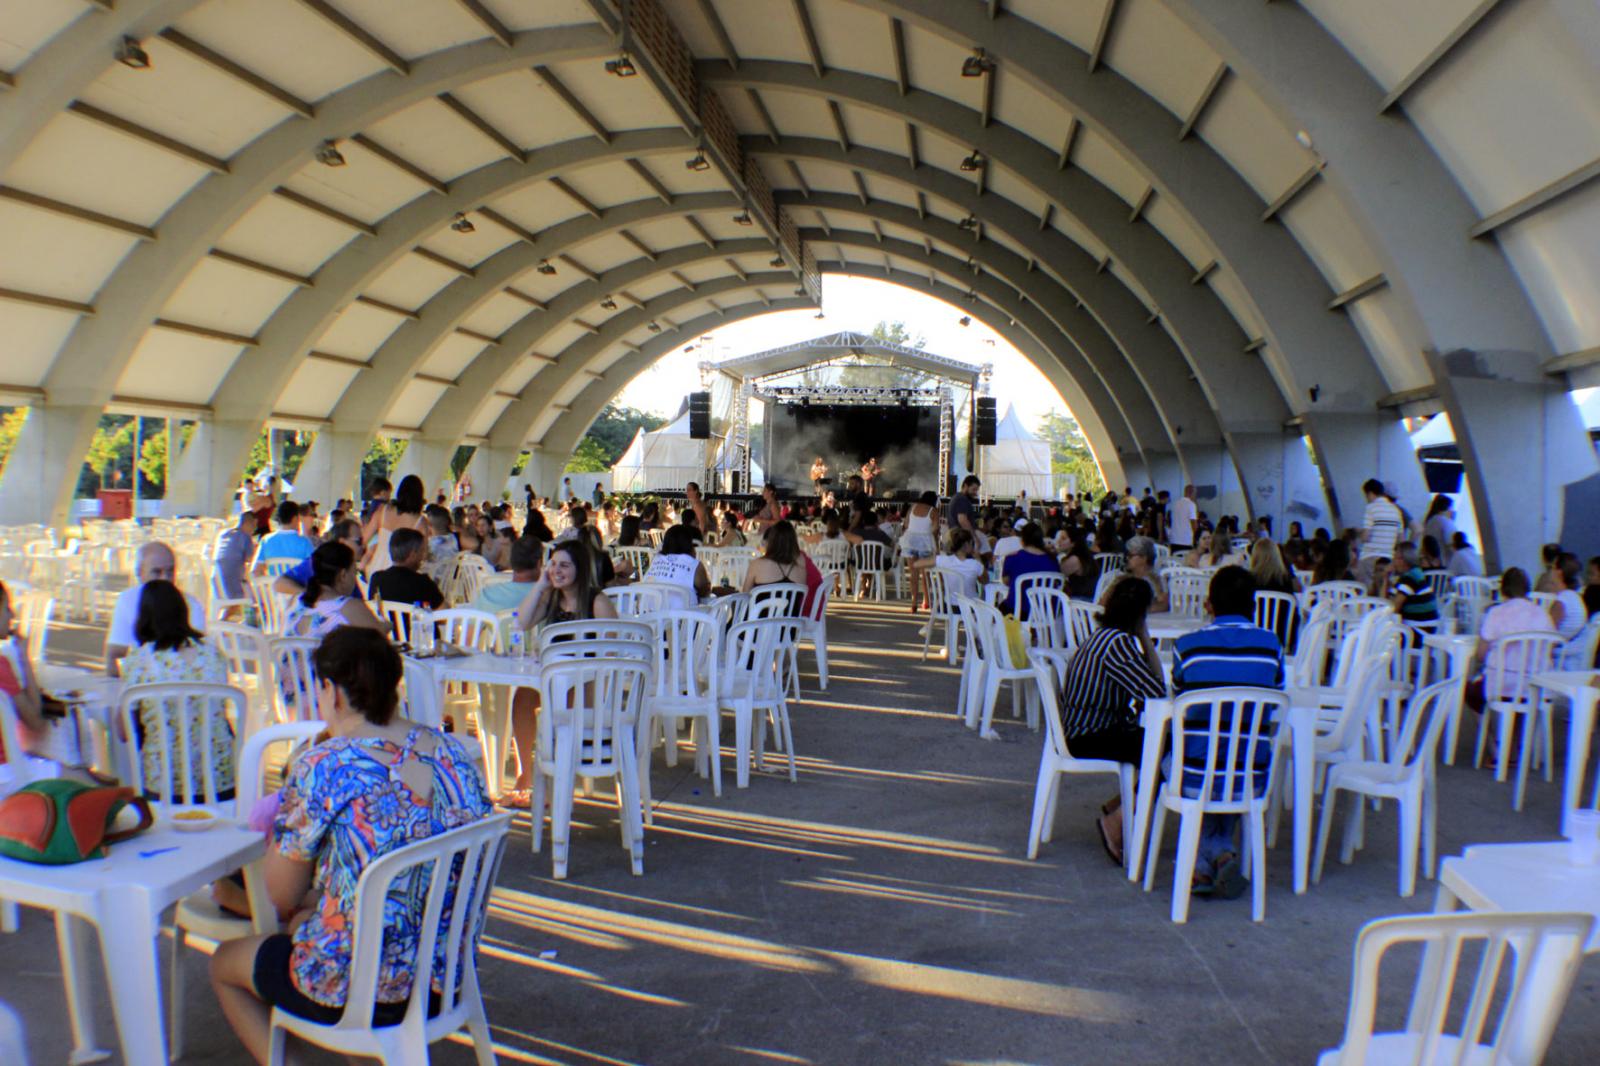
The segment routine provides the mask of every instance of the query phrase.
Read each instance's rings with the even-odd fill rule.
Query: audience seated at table
[[[689,526],[680,524],[666,530],[661,545],[644,576],[644,580],[683,588],[688,604],[696,603],[711,596],[711,581],[704,565],[696,557],[695,542]]]
[[[312,574],[301,595],[292,602],[286,614],[284,630],[286,636],[319,638],[344,625],[387,631],[388,625],[378,618],[357,595],[356,555],[348,545],[335,541],[318,546],[311,557]]]
[[[1206,605],[1212,623],[1175,640],[1172,686],[1176,693],[1208,688],[1237,686],[1282,690],[1285,680],[1284,654],[1277,634],[1254,625],[1254,580],[1245,568],[1231,564],[1220,569],[1211,579]],[[1219,814],[1204,817],[1192,892],[1236,899],[1246,888],[1235,837],[1240,823],[1239,815]],[[1180,756],[1185,767],[1204,767],[1207,756],[1209,722],[1198,717],[1190,724],[1198,731],[1186,737],[1186,749]],[[1271,759],[1271,740],[1261,743],[1251,755],[1258,790],[1266,787],[1265,770]],[[1198,773],[1185,769],[1186,785],[1191,777],[1198,788]]]
[[[477,552],[497,570],[505,569],[508,564],[510,539],[497,528],[493,519],[487,515],[480,514],[474,524],[479,544]]]
[[[754,589],[766,585],[784,583],[802,584],[807,588],[801,611],[802,615],[810,611],[823,581],[822,575],[809,556],[801,551],[798,538],[793,525],[787,520],[780,519],[768,526],[763,534],[763,554],[751,560],[741,591],[748,593]]]
[[[251,1056],[267,1061],[270,1015],[274,1007],[328,1025],[341,1018],[349,989],[357,892],[362,873],[375,859],[404,846],[475,821],[490,813],[481,777],[466,749],[451,735],[397,717],[400,656],[379,632],[346,627],[328,635],[316,652],[317,702],[329,735],[291,763],[263,865],[267,891],[289,931],[228,941],[219,946],[211,962],[212,983],[225,1016]],[[433,992],[441,991],[445,961],[441,950],[425,965],[416,960],[424,896],[398,881],[386,901],[385,947],[381,955],[374,1025],[396,1024],[403,1015],[416,971],[427,965]],[[469,894],[454,890],[449,898],[464,900]],[[455,916],[448,912],[440,915],[441,927]]]
[[[1334,581],[1346,581],[1352,579],[1350,550],[1348,544],[1342,539],[1328,541],[1314,564],[1311,585],[1315,586]]]
[[[1560,668],[1566,670],[1585,670],[1594,668],[1600,659],[1600,647],[1594,656],[1589,655],[1588,650],[1596,629],[1600,627],[1600,584],[1586,584],[1582,591],[1581,596],[1587,618],[1586,624],[1569,640],[1562,653]]]
[[[1076,528],[1062,527],[1055,539],[1059,569],[1066,581],[1067,593],[1074,598],[1087,599],[1092,598],[1098,579],[1098,567],[1083,531]]]
[[[614,619],[618,617],[615,607],[600,585],[593,579],[593,564],[586,542],[578,539],[555,544],[541,574],[518,607],[518,621],[531,645],[538,630],[549,624],[594,619]],[[538,695],[534,689],[520,688],[515,691],[512,702],[512,729],[518,752],[519,773],[511,789],[495,801],[503,806],[525,809],[529,806],[537,723]]]
[[[315,529],[315,520],[312,514],[293,501],[286,500],[279,504],[275,515],[277,527],[275,531],[262,538],[258,546],[252,573],[257,575],[266,574],[270,563],[298,563],[309,557],[317,544],[307,533]]]
[[[246,511],[240,514],[236,525],[219,533],[216,539],[214,557],[214,570],[217,584],[225,598],[240,599],[246,595],[245,582],[255,551],[254,536],[258,525],[254,512]]]
[[[1529,582],[1525,571],[1514,566],[1503,573],[1500,580],[1501,601],[1488,608],[1480,622],[1479,639],[1472,656],[1464,698],[1465,706],[1482,713],[1488,701],[1509,697],[1517,691],[1528,664],[1521,661],[1508,661],[1501,644],[1509,635],[1532,632],[1554,633],[1555,629],[1549,613],[1528,598]]]
[[[1197,536],[1195,544],[1191,549],[1184,553],[1181,559],[1181,565],[1189,568],[1198,569],[1209,567],[1213,534],[1209,531],[1201,531]]]
[[[152,580],[175,582],[177,566],[174,553],[166,543],[151,541],[141,546],[136,558],[136,583],[119,594],[115,602],[105,650],[104,665],[107,674],[114,677],[119,675],[118,661],[138,642],[135,631],[143,585]],[[184,594],[188,604],[191,629],[202,632],[205,628],[205,611],[200,601],[191,595]]]
[[[122,676],[128,686],[170,683],[229,684],[229,667],[225,656],[189,624],[184,596],[169,581],[153,580],[143,585],[135,631],[138,644],[122,661]],[[233,793],[235,736],[222,706],[206,699],[192,697],[185,700],[190,743],[189,788],[192,802],[204,802],[204,765],[208,759],[220,799],[230,799]],[[141,755],[142,788],[152,798],[164,791],[181,798],[184,778],[180,767],[173,765],[167,789],[162,789],[163,754],[160,733],[165,730],[174,762],[180,753],[180,727],[168,709],[152,701],[141,701],[133,720]],[[209,751],[204,745],[207,718],[210,732]]]
[[[1252,544],[1248,553],[1248,567],[1255,582],[1257,591],[1267,591],[1290,594],[1300,592],[1299,583],[1286,564],[1283,553],[1277,544],[1266,538],[1258,538]]]
[[[390,536],[389,555],[393,565],[370,576],[368,587],[368,598],[389,603],[418,605],[437,610],[444,606],[444,595],[432,578],[421,572],[426,556],[426,541],[419,531],[412,529],[398,529]]]
[[[310,580],[314,569],[309,555],[306,560],[285,571],[274,580],[273,587],[276,592],[292,597],[300,595]],[[346,518],[331,525],[325,543],[335,542],[342,543],[349,547],[356,558],[361,558],[363,548],[361,523],[354,519]]]
[[[424,510],[429,530],[426,570],[437,583],[447,580],[454,569],[456,556],[460,553],[460,544],[453,529],[451,513],[442,506],[430,506]]]
[[[1140,535],[1132,538],[1125,544],[1126,574],[1147,584],[1151,590],[1153,599],[1149,610],[1159,613],[1169,610],[1169,596],[1156,567],[1156,544],[1152,538]]]
[[[720,548],[733,547],[744,547],[747,542],[746,536],[742,530],[738,514],[732,508],[722,512],[721,519],[721,531],[715,539],[715,546]]]
[[[1017,532],[1022,544],[1021,549],[1006,558],[1000,566],[1001,577],[1007,588],[1006,596],[1001,606],[1002,613],[1014,615],[1020,620],[1026,620],[1027,604],[1016,603],[1015,588],[1017,578],[1030,573],[1060,574],[1059,563],[1046,551],[1042,530],[1036,523],[1028,522]]]
[[[512,543],[509,557],[513,580],[484,585],[470,607],[496,614],[517,609],[537,582],[541,573],[544,545],[535,537],[525,534]]]

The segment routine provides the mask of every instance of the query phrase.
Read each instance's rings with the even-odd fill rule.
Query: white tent
[[[686,412],[677,419],[653,432],[637,431],[634,439],[612,469],[613,491],[628,493],[667,489],[681,490],[688,481],[702,479],[705,471],[705,441],[692,439],[689,435],[689,416]]]
[[[1011,405],[997,427],[996,444],[985,449],[981,461],[983,489],[988,496],[1013,497],[1024,490],[1033,499],[1051,498],[1051,451],[1048,442],[1039,439],[1026,429]]]

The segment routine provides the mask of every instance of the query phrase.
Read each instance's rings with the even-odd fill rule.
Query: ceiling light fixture
[[[821,320],[825,318],[825,313],[820,309],[815,313],[814,319]]]
[[[975,290],[970,289],[966,295],[966,299],[970,302],[976,302],[978,295]]]
[[[547,259],[541,259],[536,268],[538,273],[548,276],[552,276],[557,274],[557,268]]]
[[[755,222],[747,210],[733,217],[733,222],[740,226],[753,226]]]
[[[986,161],[980,151],[974,150],[971,154],[963,159],[959,165],[960,170],[964,172],[974,172],[983,169],[986,165]]]
[[[961,69],[961,76],[965,78],[977,78],[991,72],[995,69],[995,62],[988,58],[984,49],[980,47],[974,49],[973,54],[964,60]]]
[[[971,317],[963,315],[959,320],[959,324],[964,327],[969,327],[972,321]]]
[[[628,54],[624,52],[614,59],[608,61],[603,65],[606,72],[620,78],[634,77],[639,72]]]
[[[320,143],[315,151],[315,157],[318,162],[326,166],[335,168],[345,166],[347,162],[346,157],[338,150],[336,141],[331,138]]]
[[[776,256],[769,262],[769,266],[776,268],[783,268],[787,265],[784,259],[780,256]]]
[[[694,156],[685,163],[686,169],[697,172],[702,172],[710,169],[711,164],[703,149],[698,151]]]
[[[617,301],[609,294],[601,301],[600,305],[603,309],[610,310],[616,310],[618,306]]]
[[[661,325],[658,322],[652,321],[647,324],[648,331],[652,333],[659,333],[662,329]]]
[[[476,228],[472,221],[467,217],[465,213],[458,212],[450,225],[450,229],[456,233],[465,234],[469,234],[475,232]]]
[[[124,36],[114,54],[117,61],[134,70],[147,70],[153,65],[148,52],[144,50],[138,40],[130,36]]]
[[[970,214],[958,222],[959,228],[966,230],[974,230],[979,226],[979,221],[975,215]]]

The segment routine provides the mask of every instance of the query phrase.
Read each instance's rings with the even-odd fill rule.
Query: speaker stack
[[[692,392],[688,397],[691,439],[705,440],[711,437],[711,394],[707,392]]]
[[[973,428],[974,441],[978,446],[992,446],[996,444],[997,436],[997,426],[996,399],[992,397],[977,397]]]

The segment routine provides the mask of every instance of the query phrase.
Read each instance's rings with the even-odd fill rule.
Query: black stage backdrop
[[[809,490],[810,466],[819,454],[829,466],[833,489],[843,491],[845,478],[870,457],[876,457],[883,470],[876,487],[877,492],[937,490],[939,408],[928,406],[843,406],[775,404],[767,408],[769,451],[765,469],[768,482],[786,490]]]

